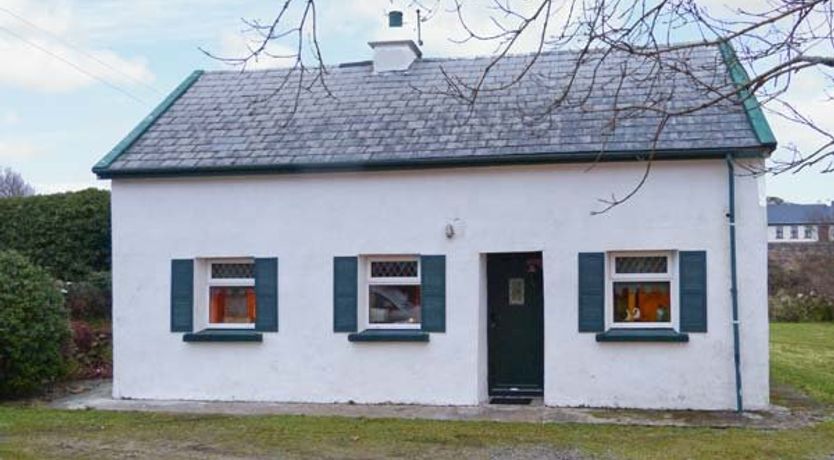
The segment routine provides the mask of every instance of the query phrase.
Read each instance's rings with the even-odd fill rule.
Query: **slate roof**
[[[797,204],[793,203],[769,204],[767,209],[768,221],[768,225],[777,225],[834,223],[834,201],[830,206],[823,204]]]
[[[650,99],[671,108],[691,107],[710,97],[692,78],[614,53],[597,66],[584,64],[568,96],[571,103],[546,113],[546,106],[565,90],[577,54],[570,52],[543,53],[528,74],[510,89],[482,93],[474,107],[441,92],[448,89],[442,71],[465,82],[475,82],[491,58],[425,59],[415,61],[408,71],[374,74],[370,63],[329,68],[326,81],[334,97],[328,97],[320,85],[301,91],[297,108],[293,113],[297,85],[292,80],[284,90],[275,93],[289,70],[215,71],[202,73],[169,108],[158,111],[93,169],[101,177],[159,172],[174,174],[206,171],[303,170],[349,167],[400,166],[440,163],[505,162],[548,160],[589,161],[604,151],[606,156],[642,154],[651,149],[660,118],[656,111],[637,110],[622,112],[612,127],[612,106],[643,105]],[[669,120],[658,140],[655,152],[726,154],[727,150],[753,149],[764,155],[773,148],[760,142],[740,101],[728,100],[696,112]],[[693,76],[709,85],[727,87],[733,83],[718,47],[681,52],[678,58],[693,70]],[[489,88],[513,78],[532,59],[531,55],[510,56],[500,62],[486,82]],[[624,68],[629,77],[618,84]]]

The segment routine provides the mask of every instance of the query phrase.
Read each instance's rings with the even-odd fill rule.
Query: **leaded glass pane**
[[[621,274],[658,273],[667,273],[667,257],[663,256],[630,256],[626,257],[616,257],[616,273]]]
[[[215,279],[239,279],[254,278],[254,263],[214,263],[211,267],[211,276]]]
[[[371,261],[371,278],[413,278],[418,276],[418,262],[415,260],[406,260],[402,261]]]

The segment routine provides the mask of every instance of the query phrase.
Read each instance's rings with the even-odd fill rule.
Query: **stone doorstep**
[[[267,415],[290,415],[439,420],[539,423],[568,423],[679,427],[779,429],[801,428],[818,422],[821,418],[806,413],[796,412],[777,406],[768,411],[738,413],[726,411],[696,411],[674,410],[670,411],[619,409],[546,407],[540,403],[527,406],[497,405],[461,406],[440,406],[397,404],[301,403],[161,400],[114,399],[110,396],[112,387],[110,382],[101,382],[89,391],[81,394],[71,395],[51,402],[48,407],[70,410],[90,410],[154,412],[182,414]]]

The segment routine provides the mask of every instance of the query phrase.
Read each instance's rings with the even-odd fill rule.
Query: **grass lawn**
[[[830,458],[834,451],[834,419],[809,428],[777,431],[734,429],[662,428],[618,426],[516,424],[512,423],[381,420],[287,416],[254,416],[250,417],[97,412],[71,412],[8,404],[0,406],[0,459],[31,458],[338,458],[603,458],[712,458],[735,459],[788,458]],[[834,325],[778,324],[772,328],[772,377],[776,386],[793,385],[822,402],[834,402]]]
[[[827,404],[834,404],[834,323],[776,323],[771,325],[771,373],[773,383],[786,384],[798,389],[814,399]]]

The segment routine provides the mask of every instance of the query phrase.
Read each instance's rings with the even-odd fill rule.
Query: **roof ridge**
[[[426,57],[417,60],[414,62],[422,62],[433,63],[431,62],[472,61],[494,58],[494,55],[486,54],[477,54],[465,56],[448,56]],[[580,54],[581,49],[550,49],[552,50],[533,51],[507,54],[504,58],[511,59],[528,57],[538,55]],[[291,69],[293,67],[273,67],[271,68],[245,69],[222,69],[206,70],[205,74],[251,73],[250,74],[266,73],[284,71]],[[337,69],[361,67],[374,61],[365,59],[366,60],[351,61],[325,65],[325,70],[339,70]],[[708,45],[708,42],[693,40],[691,41],[685,41],[658,47],[661,49],[672,49],[684,46],[701,44]],[[606,52],[608,48],[598,47],[587,49],[587,53],[597,53]],[[719,45],[713,45],[709,48],[719,49]]]

